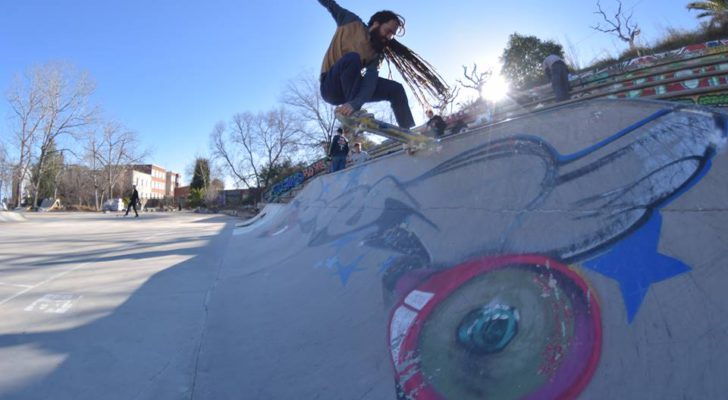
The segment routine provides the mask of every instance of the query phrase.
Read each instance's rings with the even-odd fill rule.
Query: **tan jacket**
[[[341,7],[334,0],[319,0],[320,3],[327,8],[334,18],[337,24],[337,28],[322,63],[321,74],[326,73],[344,54],[352,52],[359,54],[363,68],[373,62],[378,66],[380,56],[371,45],[369,36],[369,32],[365,24],[358,16],[347,10]]]
[[[360,21],[354,21],[341,26],[338,26],[323,60],[321,73],[326,73],[345,53],[354,52],[359,54],[363,67],[373,61],[378,62],[379,55],[372,47],[369,38],[369,33],[365,25]]]

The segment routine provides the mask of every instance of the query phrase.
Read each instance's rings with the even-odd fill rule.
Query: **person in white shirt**
[[[569,99],[569,92],[568,69],[563,60],[558,55],[551,54],[545,58],[542,64],[545,74],[550,80],[556,101],[564,101]]]
[[[361,143],[357,142],[354,145],[353,150],[350,154],[350,158],[352,165],[357,165],[365,162],[370,158],[367,152],[362,150]]]

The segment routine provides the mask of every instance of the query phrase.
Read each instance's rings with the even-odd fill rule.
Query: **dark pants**
[[[363,67],[359,55],[353,52],[346,54],[333,65],[328,72],[321,77],[321,94],[324,100],[333,105],[339,105],[347,103],[355,98],[359,92],[362,80],[361,71]],[[405,128],[412,128],[415,124],[408,103],[406,94],[402,85],[394,81],[378,77],[375,90],[369,102],[389,101],[399,126]]]
[[[569,93],[568,70],[564,62],[558,61],[551,66],[551,83],[556,101],[564,101],[570,99]]]
[[[331,162],[331,172],[335,172],[344,169],[346,166],[346,156],[333,156]]]
[[[130,202],[127,208],[125,216],[126,215],[128,215],[130,210],[133,208],[134,211],[136,216],[138,216],[138,214],[135,201],[130,201]]]

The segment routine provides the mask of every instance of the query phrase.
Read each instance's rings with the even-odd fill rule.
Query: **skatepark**
[[[223,216],[190,214],[146,215],[136,221],[104,214],[33,214],[24,221],[3,222],[0,238],[0,318],[0,396],[4,399],[256,398],[344,399],[617,398],[720,398],[725,387],[726,274],[720,260],[725,257],[726,116],[706,109],[664,102],[595,100],[544,110],[444,139],[439,146],[410,155],[398,151],[354,168],[315,177],[288,203],[270,204],[256,219],[247,222]]]
[[[724,399],[728,364],[728,272],[722,263],[728,255],[728,154],[728,40],[718,40],[639,57],[572,76],[570,101],[556,102],[548,85],[513,93],[510,102],[483,104],[447,116],[449,126],[463,127],[414,152],[403,151],[401,142],[385,141],[370,150],[370,161],[331,174],[323,158],[270,185],[259,213],[250,219],[190,212],[143,212],[139,218],[123,218],[120,213],[63,212],[55,199],[40,204],[41,212],[0,211],[0,399],[120,399],[354,399],[367,400],[578,399]]]

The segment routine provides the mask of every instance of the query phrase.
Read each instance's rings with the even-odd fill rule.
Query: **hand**
[[[351,115],[354,111],[354,108],[348,103],[338,106],[335,110],[335,112],[342,115],[347,116]]]

